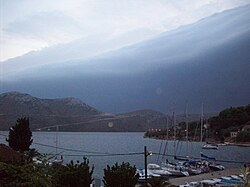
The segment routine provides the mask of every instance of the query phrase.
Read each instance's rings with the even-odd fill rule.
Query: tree
[[[72,187],[89,187],[91,183],[92,183],[94,179],[93,180],[92,176],[94,168],[93,165],[91,170],[90,171],[89,162],[85,157],[84,160],[81,164],[78,160],[76,164],[72,161],[66,165],[67,166],[57,164],[53,165],[52,166],[52,173],[51,171],[52,176],[52,180],[56,187],[65,187],[63,186]]]
[[[117,163],[111,167],[108,165],[107,164],[107,168],[104,169],[104,173],[103,182],[105,186],[106,187],[134,187],[137,183],[139,178],[139,174],[136,174],[136,168],[135,166],[131,167],[129,163],[124,163],[124,161],[121,165],[117,165],[119,164]]]
[[[18,119],[17,120],[16,125],[10,128],[9,133],[9,139],[6,139],[6,140],[9,144],[10,147],[15,150],[18,151],[22,152],[30,150],[29,149],[29,148],[33,141],[33,139],[31,139],[32,135],[32,133],[29,127],[29,118],[20,118]]]
[[[239,132],[236,138],[236,141],[239,142],[249,142],[250,140],[250,132],[244,131],[240,131],[242,132]]]
[[[246,107],[235,107],[228,108],[220,112],[218,116],[210,118],[209,121],[210,124],[215,131],[216,131],[234,126],[239,128],[242,124],[243,125],[248,122],[250,118],[249,113],[250,111],[249,106],[244,106]]]

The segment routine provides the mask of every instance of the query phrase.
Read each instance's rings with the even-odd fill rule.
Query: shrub
[[[76,164],[72,161],[65,166],[56,164],[52,165],[51,173],[53,177],[52,176],[53,183],[54,183],[56,187],[60,187],[64,186],[71,187],[89,187],[93,180],[92,176],[94,168],[93,166],[90,170],[89,163],[89,162],[85,157],[84,160],[81,164],[78,160]]]
[[[37,165],[32,162],[26,163],[28,162],[19,162],[11,164],[3,163],[5,162],[0,162],[0,186],[13,187],[11,186],[20,187],[31,187],[29,186],[36,187],[48,187],[52,186],[51,179],[49,175],[45,171],[45,169],[43,165]]]
[[[121,165],[117,165],[119,164],[117,163],[111,167],[108,164],[106,169],[104,169],[104,173],[103,182],[105,186],[106,187],[134,187],[137,183],[139,178],[139,174],[136,174],[136,170],[135,166],[131,167],[129,163],[124,163],[124,161]]]

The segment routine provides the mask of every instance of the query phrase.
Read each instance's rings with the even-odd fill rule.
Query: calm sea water
[[[144,154],[134,155],[99,156],[96,152],[101,153],[121,154],[132,153],[143,153],[145,145],[149,150],[155,153],[159,153],[161,142],[164,148],[166,141],[144,138],[143,137],[143,133],[108,133],[98,132],[94,133],[82,132],[58,132],[57,134],[54,132],[33,132],[34,143],[39,143],[52,146],[56,146],[56,136],[58,136],[58,147],[77,150],[81,150],[83,152],[78,152],[71,150],[62,150],[58,149],[58,153],[64,154],[64,161],[67,162],[71,160],[79,160],[81,161],[84,156],[88,158],[91,165],[94,165],[94,175],[98,177],[103,177],[103,169],[108,165],[112,165],[117,162],[128,162],[134,165],[138,168],[144,168]],[[250,162],[250,147],[224,146],[220,146],[218,150],[205,150],[201,149],[201,144],[197,142],[188,143],[188,150],[186,142],[179,142],[177,149],[176,154],[184,156],[187,154],[194,157],[200,157],[200,151],[207,155],[215,157],[216,159],[225,160],[233,160]],[[56,149],[52,147],[37,145],[39,144],[32,144],[32,147],[37,149],[42,153],[56,153]],[[153,163],[165,161],[166,157],[164,157],[154,154],[148,157],[148,163]],[[169,140],[167,148],[167,154],[174,155],[174,142]],[[236,167],[241,167],[242,164],[230,163],[223,163],[223,165],[229,168]],[[0,138],[0,143],[7,144],[5,137],[1,135]],[[5,131],[0,133],[8,136],[8,132]],[[168,157],[168,160],[175,162],[172,157]]]

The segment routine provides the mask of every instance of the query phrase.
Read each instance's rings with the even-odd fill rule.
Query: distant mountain
[[[84,103],[80,100],[75,98],[51,99],[40,99],[27,94],[14,92],[0,94],[0,130],[7,130],[14,125],[17,118],[24,117],[30,117],[30,126],[32,130],[55,130],[57,125],[61,131],[109,131],[113,132],[116,131],[120,132],[133,131],[145,131],[149,128],[164,128],[166,125],[166,115],[156,111],[148,110],[139,111],[123,114],[115,115],[101,112],[94,108]]]
[[[152,39],[98,56],[87,59],[69,60],[66,63],[62,58],[62,63],[18,69],[13,68],[13,72],[5,75],[1,82],[1,88],[2,92],[15,90],[30,93],[37,96],[53,98],[58,97],[73,96],[81,99],[103,111],[115,113],[119,113],[148,108],[164,112],[183,112],[187,102],[189,104],[189,113],[199,113],[201,104],[203,101],[205,112],[210,112],[219,111],[230,106],[240,106],[250,103],[250,78],[249,74],[250,70],[250,5],[226,11],[212,16],[190,25],[182,27],[170,32],[163,33]],[[18,63],[18,59],[12,59],[12,63]],[[35,64],[36,60],[34,57],[33,61]]]
[[[99,111],[89,106],[78,99],[73,98],[57,99],[40,99],[27,94],[24,94],[16,92],[12,92],[8,93],[4,93],[0,95],[0,111],[1,119],[0,121],[1,129],[8,129],[12,125],[14,125],[17,118],[20,117],[30,117],[32,124],[31,128],[38,128],[42,126],[58,125],[63,124],[68,122],[72,123],[76,121],[89,119],[94,116],[102,114]]]
[[[66,115],[64,114],[73,116],[84,115],[96,115],[100,113],[100,112],[92,107],[91,107],[84,103],[80,100],[75,98],[53,99],[40,99],[32,96],[28,94],[24,94],[16,92],[11,92],[9,93],[4,93],[0,95],[0,99],[1,109],[5,111],[4,112],[8,114],[15,113],[21,113],[24,115],[32,114],[33,115],[40,115],[41,113],[44,115],[55,115],[59,116],[61,115],[65,116]]]

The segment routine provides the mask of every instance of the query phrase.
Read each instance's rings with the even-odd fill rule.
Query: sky
[[[46,48],[68,43],[79,40],[85,41],[87,43],[95,38],[113,39],[122,38],[114,45],[107,46],[107,50],[111,50],[115,47],[123,47],[121,46],[129,43],[124,40],[129,40],[130,44],[150,38],[160,33],[174,29],[180,26],[192,23],[216,13],[229,9],[249,4],[250,0],[160,0],[81,0],[20,0],[0,0],[0,62],[25,54],[32,51],[38,51]],[[130,37],[120,37],[128,34]]]

